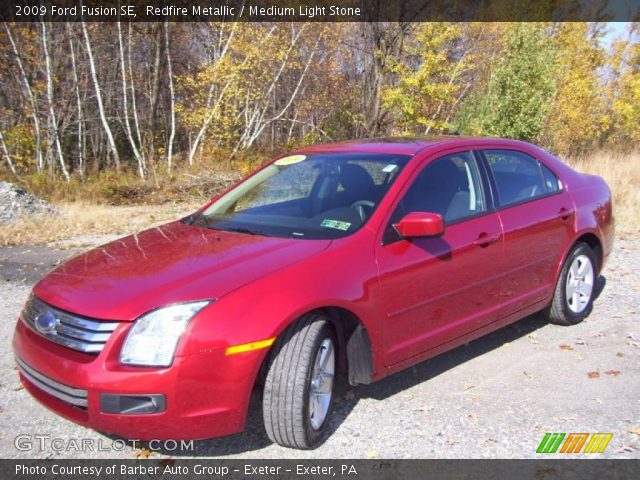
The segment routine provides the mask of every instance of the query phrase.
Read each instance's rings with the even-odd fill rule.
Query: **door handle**
[[[500,239],[500,235],[495,233],[490,233],[482,232],[477,239],[473,241],[474,245],[484,248],[491,244],[496,242]]]
[[[562,220],[566,220],[573,216],[575,212],[575,210],[570,210],[564,207],[562,207],[558,213],[557,218]]]

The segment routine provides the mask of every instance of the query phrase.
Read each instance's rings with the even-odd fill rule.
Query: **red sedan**
[[[267,434],[273,441],[289,447],[310,448],[321,442],[333,400],[335,374],[346,374],[351,385],[368,384],[543,309],[552,323],[574,325],[591,313],[595,282],[612,248],[614,228],[610,190],[601,178],[578,173],[537,146],[517,141],[452,137],[423,139],[388,139],[315,146],[279,157],[186,218],[118,240],[71,259],[43,278],[34,288],[17,324],[13,344],[23,386],[44,405],[69,419],[98,430],[136,439],[191,439],[227,435],[244,429],[250,396],[256,384],[263,384],[263,416]]]

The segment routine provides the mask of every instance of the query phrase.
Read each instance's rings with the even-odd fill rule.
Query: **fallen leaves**
[[[627,432],[635,435],[640,436],[640,427],[635,427]]]
[[[573,347],[567,344],[561,344],[560,347],[560,349],[567,351],[572,351],[574,350]]]
[[[629,340],[627,341],[627,345],[633,346],[637,348],[640,348],[640,341],[634,337],[630,332],[627,337]]]
[[[589,379],[595,379],[600,377],[600,373],[597,371],[591,371],[593,372],[588,372],[587,375]]]
[[[624,445],[614,452],[616,453],[634,453],[635,449],[633,447],[626,445]]]
[[[150,456],[152,452],[148,449],[145,449],[135,452],[135,457],[138,458],[147,458]]]
[[[379,452],[375,451],[368,451],[366,452],[365,453],[365,457],[369,459],[375,459],[379,458],[380,455]]]
[[[606,374],[604,375],[614,376],[618,376],[621,372],[618,370],[608,370],[604,372]]]

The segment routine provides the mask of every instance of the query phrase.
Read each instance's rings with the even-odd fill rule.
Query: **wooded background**
[[[0,29],[0,177],[12,181],[82,184],[99,175],[134,175],[145,181],[202,166],[228,168],[238,161],[250,165],[276,152],[312,143],[364,137],[452,133],[517,138],[537,143],[556,154],[577,157],[597,149],[633,150],[640,140],[640,24],[632,22],[623,38],[605,42],[606,23],[440,23],[4,23]]]

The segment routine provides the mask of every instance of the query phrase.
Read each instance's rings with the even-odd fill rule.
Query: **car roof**
[[[476,144],[485,146],[516,146],[525,144],[525,142],[506,139],[479,137],[470,137],[454,135],[440,135],[436,136],[412,137],[391,137],[360,139],[340,142],[314,145],[297,150],[297,153],[321,153],[338,152],[343,153],[354,152],[385,153],[413,155],[427,148],[446,144],[448,146],[467,146],[472,147]]]

